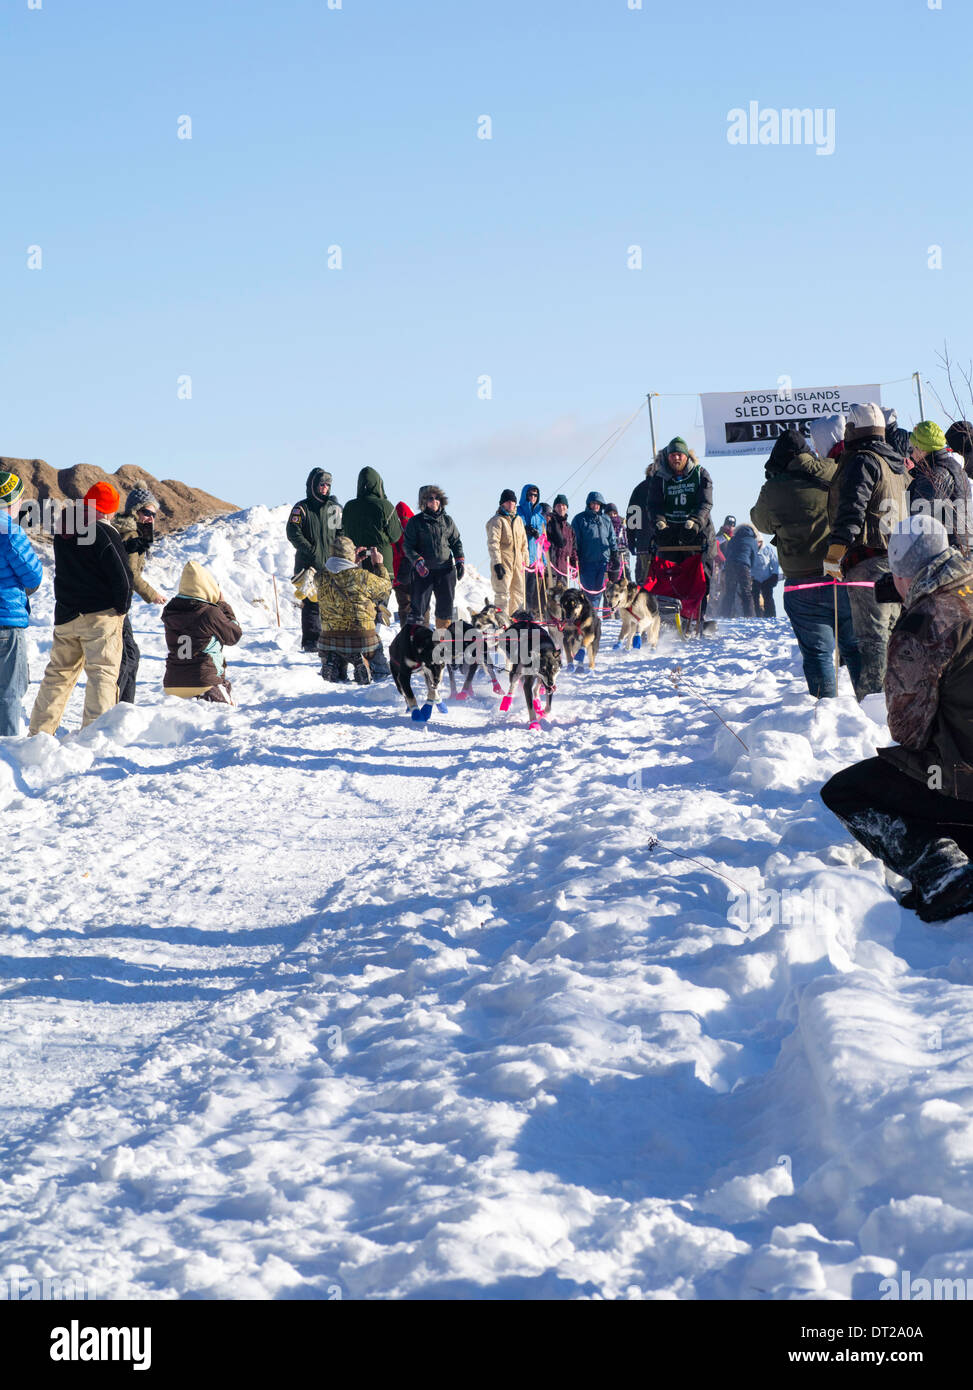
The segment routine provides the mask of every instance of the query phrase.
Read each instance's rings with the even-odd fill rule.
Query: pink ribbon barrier
[[[784,585],[783,592],[789,592],[820,587],[865,587],[874,588],[874,581],[846,581],[829,580],[825,581],[817,581],[805,584],[793,585]]]

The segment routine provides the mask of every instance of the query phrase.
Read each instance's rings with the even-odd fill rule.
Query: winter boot
[[[367,685],[371,683],[372,679],[372,675],[369,662],[362,653],[354,658],[354,680],[357,685]]]
[[[882,812],[865,810],[842,818],[853,835],[878,858],[895,872],[909,880],[913,888],[900,899],[903,905],[914,908],[921,920],[929,922],[946,920],[973,909],[973,865],[954,840],[946,837],[931,838],[928,833],[898,817]]]
[[[368,661],[371,671],[371,677],[373,681],[392,677],[387,657],[380,641],[378,647],[369,656]]]
[[[322,665],[322,677],[326,682],[343,683],[347,681],[346,661],[335,652],[323,651],[321,655]]]

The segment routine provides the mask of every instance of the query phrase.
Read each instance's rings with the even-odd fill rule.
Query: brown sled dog
[[[661,621],[657,600],[638,585],[622,577],[607,588],[606,597],[607,604],[621,619],[621,628],[619,642],[627,651],[632,649],[633,638],[637,635],[640,639],[640,645],[654,649],[659,641]]]

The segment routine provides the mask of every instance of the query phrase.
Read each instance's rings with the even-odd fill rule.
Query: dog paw
[[[535,720],[530,722],[529,727],[528,725],[530,731],[541,731],[542,727],[539,721]]]
[[[436,701],[436,708],[440,713],[445,715],[449,713],[448,705],[442,701]]]
[[[506,713],[510,709],[512,702],[513,696],[509,694],[503,697],[500,704],[500,712]]]
[[[536,714],[541,715],[544,713],[544,706],[540,699],[535,699],[533,702],[533,709]]]
[[[419,722],[427,722],[432,714],[432,705],[429,703],[425,703],[422,707],[412,710],[411,716],[414,721]]]
[[[460,691],[455,693],[450,697],[454,700],[465,701],[471,698],[471,692],[467,691]]]
[[[641,635],[637,634],[633,637],[632,644],[633,648],[637,649],[641,649],[642,644],[642,640]]]

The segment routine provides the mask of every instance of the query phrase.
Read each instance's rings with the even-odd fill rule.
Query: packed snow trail
[[[849,692],[819,705],[806,695],[786,622],[726,623],[716,640],[601,656],[595,674],[563,675],[544,734],[528,733],[522,695],[504,717],[480,676],[476,699],[416,726],[390,685],[326,687],[299,648],[295,609],[273,626],[270,574],[287,575],[286,509],[260,509],[164,543],[149,575],[168,594],[186,557],[212,566],[244,624],[245,642],[229,656],[238,708],[226,710],[163,699],[158,615],[135,609],[143,660],[139,703],[62,742],[20,740],[0,748],[0,784],[11,865],[0,1004],[2,1273],[87,1275],[99,1297],[873,1297],[887,1275],[973,1276],[971,918],[949,931],[925,927],[890,898],[879,865],[844,835],[816,795],[823,779],[889,738]],[[749,920],[740,889],[814,903],[809,921]],[[750,747],[745,749],[693,695],[668,681],[675,661]],[[461,586],[467,604],[482,601],[475,576]]]

